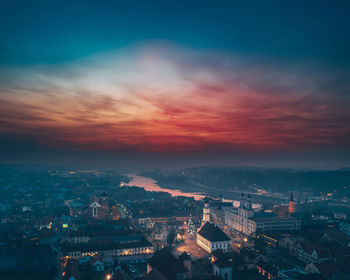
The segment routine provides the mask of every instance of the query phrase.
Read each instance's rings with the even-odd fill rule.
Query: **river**
[[[136,186],[144,188],[147,191],[162,192],[166,192],[174,196],[194,197],[195,200],[200,200],[204,198],[205,196],[204,194],[196,193],[190,193],[184,192],[180,190],[174,189],[169,189],[160,187],[154,179],[148,177],[140,176],[136,174],[127,174],[127,176],[131,178],[130,182],[124,185],[132,186]]]
[[[148,177],[142,176],[140,176],[136,174],[125,174],[132,179],[130,181],[129,183],[124,183],[124,185],[131,186],[135,186],[144,188],[146,191],[161,192],[166,192],[172,195],[173,196],[177,196],[192,197],[196,200],[200,200],[207,196],[208,195],[202,194],[204,193],[186,192],[176,189],[169,189],[161,187],[157,184],[156,180],[153,179]],[[223,201],[226,202],[233,202],[234,206],[237,207],[239,206],[239,201],[224,198]]]

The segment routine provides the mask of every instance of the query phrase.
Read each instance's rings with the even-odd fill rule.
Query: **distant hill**
[[[162,171],[158,170],[151,172],[143,172],[142,175],[150,177],[157,180],[158,184],[176,187],[177,186],[191,186],[199,184],[227,189],[252,189],[262,188],[269,191],[280,192],[287,192],[291,190],[302,191],[306,190],[316,192],[328,192],[336,190],[344,194],[350,193],[350,170],[348,169],[322,171],[306,170],[280,169],[246,168],[212,167],[198,167],[179,170],[167,171]]]

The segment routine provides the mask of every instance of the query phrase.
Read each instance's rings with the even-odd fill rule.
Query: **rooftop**
[[[187,270],[183,265],[180,260],[179,260],[173,256],[167,248],[163,248],[163,249],[155,253],[154,255],[148,262],[152,268],[153,269],[157,269],[160,273],[161,275],[165,277],[165,279],[170,280],[177,279],[176,275],[182,273],[187,273]]]
[[[230,240],[222,230],[217,226],[209,222],[205,222],[207,223],[202,227],[198,233],[200,235],[209,241],[212,242],[228,241]]]

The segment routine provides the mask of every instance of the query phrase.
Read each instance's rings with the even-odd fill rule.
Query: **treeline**
[[[350,170],[333,170],[325,171],[303,170],[281,169],[244,168],[200,167],[198,168],[191,168],[182,170],[166,171],[161,171],[157,170],[153,172],[148,172],[144,175],[154,178],[159,182],[165,182],[175,184],[190,184],[193,182],[205,185],[225,188],[230,189],[242,189],[251,188],[249,189],[263,188],[270,191],[281,192],[284,190],[297,190],[301,191],[310,190],[327,192],[337,190],[343,192],[347,192],[350,187]]]

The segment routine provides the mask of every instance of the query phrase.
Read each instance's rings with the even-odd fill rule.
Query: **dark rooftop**
[[[217,260],[216,260],[213,264],[218,267],[223,268],[230,267],[232,266],[232,262],[229,261],[225,259],[221,259],[221,258]]]
[[[179,257],[180,260],[191,260],[191,259],[190,255],[186,252],[183,252]]]
[[[207,223],[202,227],[198,233],[200,235],[206,239],[211,242],[228,241],[230,240],[226,235],[220,228],[209,222],[205,222]]]
[[[141,279],[143,280],[167,280],[160,272],[160,271],[155,268],[154,268]]]
[[[149,263],[152,268],[153,269],[157,269],[161,274],[163,276],[168,280],[173,280],[177,279],[176,275],[180,273],[187,273],[187,270],[183,265],[180,260],[179,260],[173,256],[167,248],[163,248],[163,249],[155,253],[153,257],[149,259],[148,263]]]

